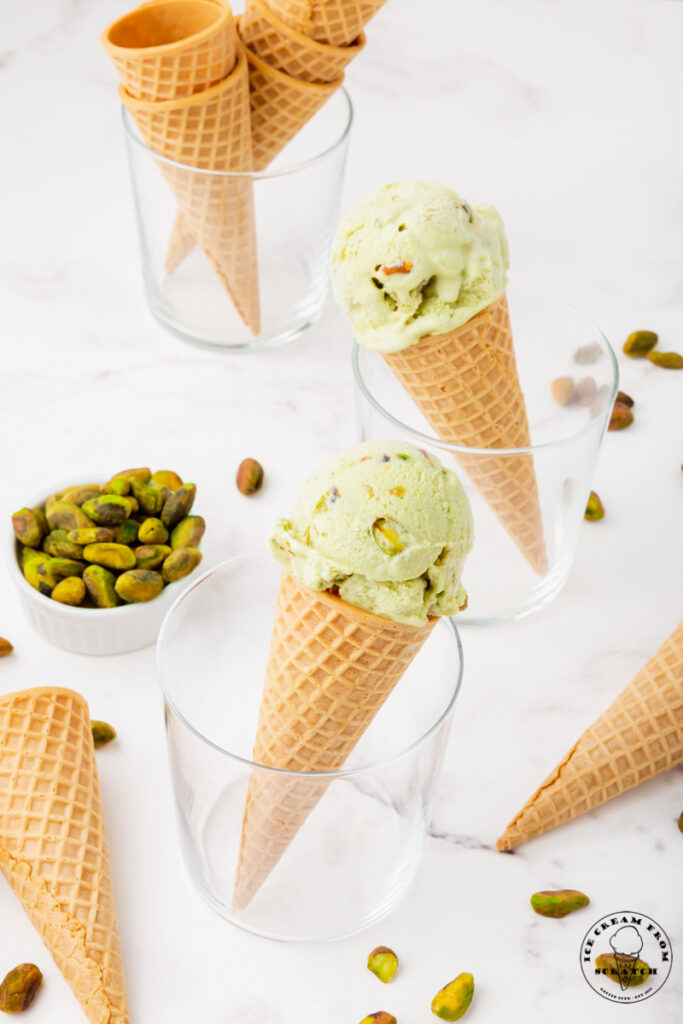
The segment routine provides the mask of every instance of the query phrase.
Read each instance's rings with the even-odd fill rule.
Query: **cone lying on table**
[[[130,1024],[112,888],[110,868],[88,708],[84,699],[73,691],[53,687],[28,690],[0,698],[0,867],[92,1024]]]
[[[499,851],[509,850],[576,817],[648,779],[683,763],[683,623],[681,623],[611,705],[587,730],[509,825],[497,843]]]
[[[385,619],[355,607],[329,593],[312,591],[287,572],[282,572],[253,758],[258,763],[295,772],[333,771],[340,769],[433,629],[435,617],[422,626],[411,626]],[[320,782],[261,772],[252,774],[248,789],[233,900],[236,912],[245,908],[266,880],[327,788],[328,782],[324,777]]]
[[[337,46],[346,46],[356,40],[364,27],[384,4],[385,0],[269,0],[270,5],[276,15],[291,27],[315,40]]]
[[[504,295],[467,322],[447,333],[425,338],[402,350],[384,355],[387,364],[418,406],[438,437],[445,442],[479,448],[522,448],[531,445],[525,402],[517,372],[507,300]],[[547,570],[547,558],[537,484],[531,454],[511,456],[458,456],[458,461],[487,502],[533,569],[541,575]]]
[[[252,185],[248,178],[233,178],[225,174],[196,173],[195,168],[203,171],[238,172],[250,170],[252,162],[247,58],[240,52],[234,69],[226,79],[206,90],[180,99],[156,102],[133,99],[121,86],[118,94],[133,118],[145,143],[155,152],[172,160],[174,164],[159,162],[160,169],[176,198],[183,220],[183,231],[197,240],[244,320],[256,335],[260,328],[258,274]]]

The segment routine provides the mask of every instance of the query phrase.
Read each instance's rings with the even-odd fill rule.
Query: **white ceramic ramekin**
[[[48,641],[70,652],[94,656],[119,654],[143,648],[154,643],[166,613],[187,584],[197,575],[206,569],[203,563],[183,579],[165,586],[160,595],[149,602],[125,605],[110,609],[83,608],[64,605],[41,594],[25,580],[18,558],[20,545],[10,530],[8,566],[25,614],[35,629]],[[46,494],[55,493],[74,483],[70,481],[57,486]],[[46,499],[45,495],[32,502],[28,507],[43,506]]]

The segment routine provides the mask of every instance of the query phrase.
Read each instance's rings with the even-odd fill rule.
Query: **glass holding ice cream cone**
[[[267,937],[297,941],[334,938],[360,931],[390,912],[404,895],[418,868],[434,791],[448,737],[462,674],[462,656],[457,632],[451,618],[441,618],[340,769],[332,771],[283,771],[258,764],[252,755],[281,571],[267,553],[234,558],[208,573],[183,593],[167,617],[158,642],[158,670],[165,698],[167,735],[182,847],[189,871],[207,901],[234,924]],[[269,793],[276,792],[282,808],[271,816],[284,827],[297,826],[246,905],[237,905],[235,884],[243,846],[245,801],[250,790],[266,807]],[[291,808],[306,805],[305,820],[293,822]]]
[[[528,424],[528,443],[482,447],[446,441],[439,394],[434,414],[427,395],[421,407],[382,354],[358,343],[353,350],[359,438],[365,441],[390,435],[404,437],[414,444],[435,451],[444,464],[458,468],[472,506],[476,541],[467,568],[468,607],[458,618],[463,623],[491,623],[521,617],[543,606],[558,594],[569,574],[600,448],[616,394],[618,379],[615,357],[604,335],[591,321],[563,301],[522,285],[509,285],[501,301],[507,304],[519,382]],[[493,403],[490,417],[483,407],[473,411],[470,421],[478,417],[492,423],[503,404]],[[559,393],[552,383],[561,380],[567,384],[569,401],[560,405]],[[492,318],[494,330],[500,303],[495,303],[480,316]],[[434,387],[439,393],[442,381],[438,370],[431,376]]]

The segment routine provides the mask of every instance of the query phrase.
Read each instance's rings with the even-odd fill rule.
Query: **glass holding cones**
[[[459,638],[451,620],[440,620],[353,749],[342,769],[330,772],[280,771],[259,765],[252,760],[280,575],[278,564],[265,553],[231,559],[208,573],[183,593],[168,614],[158,640],[157,665],[165,700],[167,738],[182,848],[188,869],[202,894],[219,913],[241,927],[267,937],[297,941],[335,938],[362,930],[391,911],[404,894],[417,869],[463,670]],[[244,898],[239,879],[261,871],[260,857],[270,858],[267,871],[260,872],[258,889]],[[254,797],[265,814],[245,816],[245,808]],[[302,709],[301,726],[304,733],[311,723]]]
[[[352,116],[352,105],[344,88],[338,88],[265,171],[216,171],[213,155],[200,152],[202,166],[192,166],[171,156],[181,126],[185,140],[192,136],[187,126],[225,117],[234,133],[239,119],[232,115],[237,96],[228,79],[200,94],[173,101],[151,101],[127,99],[122,111],[129,158],[146,296],[152,313],[167,328],[187,342],[227,351],[271,348],[290,341],[319,319],[327,292],[329,250],[336,225]],[[238,78],[247,59],[241,56],[231,78]]]
[[[403,437],[419,447],[433,448],[443,462],[458,471],[472,504],[476,539],[463,578],[470,602],[457,621],[484,624],[526,616],[555,597],[567,579],[590,491],[597,458],[616,395],[618,380],[616,359],[604,335],[591,321],[562,301],[526,286],[510,285],[505,297],[479,315],[479,336],[459,330],[447,344],[422,345],[421,361],[383,356],[356,343],[353,352],[360,440]],[[501,343],[501,364],[482,368],[490,348],[507,330],[507,348]],[[514,445],[496,447],[487,440],[494,435],[514,438]],[[464,439],[477,436],[488,442],[485,448]]]

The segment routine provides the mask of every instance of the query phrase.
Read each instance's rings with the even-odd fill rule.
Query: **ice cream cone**
[[[304,82],[331,82],[342,76],[348,63],[360,53],[366,43],[363,33],[350,45],[338,47],[318,42],[292,28],[279,19],[263,0],[247,0],[246,11],[240,19],[240,34],[243,42],[255,56],[268,65],[292,77]]]
[[[241,44],[242,50],[249,63],[249,79],[251,114],[251,136],[254,170],[264,170],[287,144],[342,84],[343,76],[326,83],[314,83],[302,81],[271,67]],[[241,19],[238,19],[238,28],[241,32]]]
[[[426,337],[402,350],[384,355],[387,364],[418,406],[438,437],[443,441],[478,448],[521,448],[529,446],[530,438],[525,403],[517,372],[507,300],[504,295],[463,325],[441,335]],[[547,558],[533,457],[529,454],[484,457],[460,455],[458,461],[487,502],[533,569],[540,575],[547,570]]]
[[[435,617],[422,626],[405,625],[371,614],[325,592],[312,591],[286,571],[282,572],[253,758],[257,763],[294,772],[334,771],[341,767],[433,629]],[[243,910],[258,891],[328,787],[327,778],[314,785],[311,780],[262,772],[252,774],[248,789],[233,900],[234,910]]]
[[[631,980],[637,961],[637,957],[627,954],[615,953],[614,956],[619,978],[620,986],[622,991],[626,991],[630,984]]]
[[[656,775],[683,763],[683,623],[681,623],[611,705],[586,731],[509,825],[497,843],[498,850],[509,850],[568,821]]]
[[[102,33],[101,40],[120,76],[122,85],[130,96],[143,100],[162,101],[191,95],[209,88],[230,74],[236,62],[236,33],[230,5],[209,0],[156,0],[132,11],[115,21]]]
[[[252,163],[248,76],[246,57],[240,53],[233,71],[223,81],[202,92],[178,99],[157,102],[134,99],[120,86],[119,94],[149,148],[175,163],[159,162],[160,169],[176,198],[183,221],[183,233],[197,240],[244,320],[256,335],[260,328],[257,257],[252,185],[248,178],[222,173],[199,173],[195,171],[238,172],[250,170]]]
[[[293,28],[315,40],[337,46],[345,46],[353,42],[360,34],[363,28],[384,4],[385,0],[269,0],[271,8],[280,19]]]
[[[82,696],[69,690],[46,686],[0,697],[0,867],[92,1024],[130,1024],[112,888],[110,868],[88,708]]]

